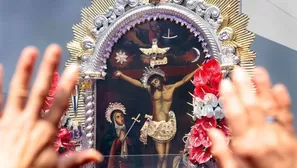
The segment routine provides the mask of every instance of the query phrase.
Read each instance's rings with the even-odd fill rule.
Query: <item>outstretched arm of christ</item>
[[[125,80],[135,86],[143,88],[143,87],[142,83],[138,80],[132,78],[126,75],[119,71],[116,71],[115,74],[116,76],[124,80]]]
[[[174,88],[177,88],[181,86],[187,82],[193,77],[195,73],[198,69],[197,69],[191,73],[187,75],[181,80],[177,82],[174,84],[173,83]]]
[[[130,31],[127,33],[127,36],[128,40],[132,41],[136,44],[143,47],[146,46],[141,40],[137,37],[136,32]]]

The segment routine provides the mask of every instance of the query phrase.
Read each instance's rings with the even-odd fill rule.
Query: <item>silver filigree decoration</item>
[[[81,63],[79,69],[80,67],[80,73],[83,74],[92,74],[98,77],[100,78],[98,79],[105,79],[103,78],[107,75],[106,74],[105,70],[107,69],[106,60],[107,59],[102,59],[98,60],[97,65],[96,71],[93,70],[91,65],[93,61],[92,57],[94,57],[91,55],[86,55],[82,57]]]
[[[113,7],[109,7],[104,15],[105,17],[109,18],[113,13]]]
[[[224,28],[219,32],[218,36],[220,41],[231,41],[234,33],[233,29],[230,27],[226,27]]]
[[[139,5],[139,0],[116,0],[115,5],[107,10],[105,14],[97,16],[94,20],[94,26],[92,30],[93,35],[99,38],[104,31],[106,30],[109,25],[115,21],[117,17],[122,15],[126,12],[127,8],[128,7],[133,8]]]
[[[125,5],[116,4],[114,8],[114,13],[118,16],[122,15],[123,13],[124,15],[125,9]]]
[[[205,1],[206,0],[197,0],[198,2],[199,9],[200,8],[204,10],[205,10],[210,6],[208,5],[207,4]]]
[[[101,36],[99,35],[106,30],[109,24],[108,25],[108,20],[104,15],[101,15],[97,16],[94,20],[94,28],[92,30],[93,35],[97,37],[97,38]]]
[[[189,9],[195,11],[196,11],[196,13],[209,23],[214,30],[217,30],[218,28],[221,24],[223,20],[222,17],[221,13],[219,8],[213,5],[211,5],[207,4],[204,0],[186,0],[185,6]]]
[[[221,24],[223,20],[221,15],[220,10],[218,7],[214,6],[211,6],[207,8],[205,12],[204,19],[216,30],[218,29]]]
[[[184,0],[172,0],[173,3],[178,4],[182,4]]]
[[[109,23],[110,23],[114,22],[117,17],[115,13],[111,13],[113,14],[108,18]]]
[[[80,67],[79,66],[80,73],[86,74],[94,72],[92,70],[92,67],[88,66],[92,61],[92,55],[84,55],[81,60]]]
[[[86,132],[89,132],[87,131],[83,131],[82,134],[82,142],[81,144],[82,148],[81,152],[82,151],[89,149],[89,141],[87,137],[86,136]],[[79,167],[81,168],[95,168],[95,164],[93,163],[88,163],[90,164],[86,164],[82,166]],[[93,131],[93,130],[94,129],[90,130]]]
[[[117,17],[113,10],[113,7],[109,7],[109,8],[105,14],[104,15],[108,20],[109,24],[111,24]]]
[[[138,6],[139,2],[139,0],[129,0],[128,5],[133,8],[134,7]]]
[[[88,37],[87,37],[83,40],[82,44],[82,48],[85,50],[89,50],[94,48],[95,46],[95,42],[92,38]]]
[[[128,4],[129,0],[116,0],[116,2],[120,5],[124,6]]]
[[[197,7],[199,2],[197,1],[199,0],[188,0],[186,3],[186,7],[192,10],[195,10]]]
[[[240,58],[239,57],[234,54],[236,54],[236,50],[235,47],[229,46],[223,46],[222,49],[221,64],[224,65],[235,65],[239,63],[240,62]]]
[[[225,41],[230,40],[230,34],[228,32],[224,31],[225,32],[220,32],[218,36],[220,41]]]
[[[92,57],[94,56],[90,55],[84,55],[81,60],[81,62],[79,68],[81,74],[94,74],[94,70],[91,68],[93,67],[89,65],[92,64]],[[107,69],[106,60],[104,59],[97,61],[98,68],[96,70],[96,74],[94,75],[99,76],[102,78],[103,78],[107,75],[106,74],[105,70]]]
[[[104,27],[108,26],[108,21],[106,17],[102,15],[98,16],[97,16],[94,21],[94,26],[98,27],[96,28]]]
[[[86,89],[85,94],[85,128],[89,128],[87,129],[85,129],[86,135],[85,135],[88,140],[88,146],[89,148],[93,148],[95,144],[95,137],[94,132],[96,131],[93,131],[95,126],[94,123],[95,125],[94,119],[95,121],[95,103],[93,87],[89,88],[91,89]]]

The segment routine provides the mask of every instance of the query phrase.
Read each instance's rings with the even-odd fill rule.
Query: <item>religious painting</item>
[[[204,154],[211,146],[206,136],[197,142],[195,131],[205,120],[208,127],[225,125],[223,113],[219,102],[218,87],[221,79],[228,78],[231,71],[237,66],[242,66],[250,75],[254,66],[255,53],[249,49],[255,35],[246,29],[247,17],[239,12],[239,2],[235,0],[172,0],[151,1],[145,0],[123,0],[107,1],[103,3],[99,0],[93,0],[91,6],[82,10],[82,22],[73,26],[74,40],[67,44],[71,57],[67,62],[66,67],[77,62],[80,66],[80,78],[70,101],[69,116],[83,127],[83,138],[82,142],[86,148],[95,148],[104,154],[106,160],[100,165],[91,164],[85,166],[92,168],[156,167],[161,168],[172,167],[176,168],[185,167],[215,167],[215,160],[211,158],[211,153]],[[190,143],[191,139],[195,139],[195,143]],[[194,145],[195,150],[188,149]]]
[[[138,142],[133,143],[134,148],[140,149],[137,154],[150,154],[163,155],[179,153],[183,148],[184,144],[182,138],[185,133],[189,131],[191,124],[191,118],[186,114],[191,111],[191,107],[186,103],[191,101],[188,92],[192,92],[194,87],[190,80],[199,66],[205,59],[202,44],[197,37],[187,29],[171,21],[157,20],[144,23],[137,26],[125,34],[113,48],[108,64],[108,74],[105,80],[97,82],[98,94],[101,98],[97,104],[97,111],[101,113],[97,115],[98,127],[104,132],[111,133],[114,128],[108,129],[105,119],[102,115],[110,102],[120,102],[127,108],[127,123],[132,126],[130,133]],[[100,134],[98,139],[97,144],[105,144],[106,140],[104,134]],[[139,123],[131,125],[135,120],[130,119],[139,115]],[[163,158],[159,164],[166,165],[167,160]],[[148,160],[145,165],[153,162]]]

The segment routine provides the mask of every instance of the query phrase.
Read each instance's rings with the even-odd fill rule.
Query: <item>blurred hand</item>
[[[95,161],[101,161],[102,157],[98,152],[91,150],[78,153],[73,153],[67,156],[60,157],[56,154],[53,143],[55,139],[58,124],[61,116],[67,109],[68,99],[78,78],[78,69],[74,66],[66,69],[62,76],[58,87],[58,91],[51,109],[44,119],[40,117],[41,108],[43,104],[51,84],[51,80],[54,72],[57,68],[61,57],[61,50],[59,46],[55,45],[51,45],[47,49],[39,69],[36,80],[33,85],[31,93],[29,95],[29,82],[32,76],[32,72],[37,58],[38,53],[37,49],[30,47],[25,48],[22,53],[19,60],[13,77],[11,81],[7,102],[0,119],[0,159],[1,167],[10,168],[45,168],[49,167],[54,168],[65,168],[76,167],[82,164]],[[3,71],[0,67],[0,90],[3,83]],[[2,95],[0,101],[0,107],[2,104]],[[2,94],[2,90],[0,92]]]
[[[292,168],[296,167],[297,157],[296,139],[293,133],[293,118],[290,108],[291,102],[288,92],[284,86],[279,84],[272,87],[270,81],[268,74],[263,68],[256,68],[255,73],[254,80],[257,90],[256,94],[252,92],[252,87],[250,79],[242,69],[238,68],[232,73],[232,81],[223,81],[220,89],[224,107],[233,138],[230,146],[231,152],[224,142],[224,136],[219,130],[211,130],[209,133],[213,145],[212,149],[213,153],[218,160],[222,168]]]

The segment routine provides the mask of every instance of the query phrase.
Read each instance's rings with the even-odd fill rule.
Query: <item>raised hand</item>
[[[38,52],[36,48],[32,47],[25,48],[21,54],[13,77],[11,81],[7,102],[0,119],[0,162],[2,167],[9,168],[45,168],[49,167],[54,168],[66,168],[75,167],[91,161],[101,161],[102,157],[99,153],[93,150],[70,154],[61,158],[56,154],[53,143],[55,139],[57,128],[60,118],[67,108],[69,98],[76,82],[78,78],[78,71],[76,65],[65,70],[58,86],[58,91],[51,109],[43,119],[40,116],[41,109],[50,87],[52,77],[57,68],[60,61],[61,53],[60,47],[56,45],[52,45],[47,48],[31,92],[29,90],[29,82],[32,76],[32,72],[37,58]],[[3,84],[2,77],[3,72],[0,67],[0,87]],[[0,98],[0,107],[2,104],[2,98]]]
[[[116,77],[120,77],[122,73],[118,70],[114,72],[114,74]]]
[[[255,73],[254,82],[257,89],[256,95],[252,91],[252,86],[249,78],[242,69],[238,68],[233,72],[232,81],[223,81],[220,89],[224,107],[233,138],[230,146],[231,152],[225,143],[223,134],[217,130],[211,130],[209,133],[213,145],[212,149],[222,168],[276,168],[280,167],[285,168],[292,168],[296,167],[297,157],[297,142],[293,132],[293,119],[290,107],[291,102],[288,92],[284,86],[279,84],[272,87],[270,81],[268,74],[263,68],[256,68]]]

